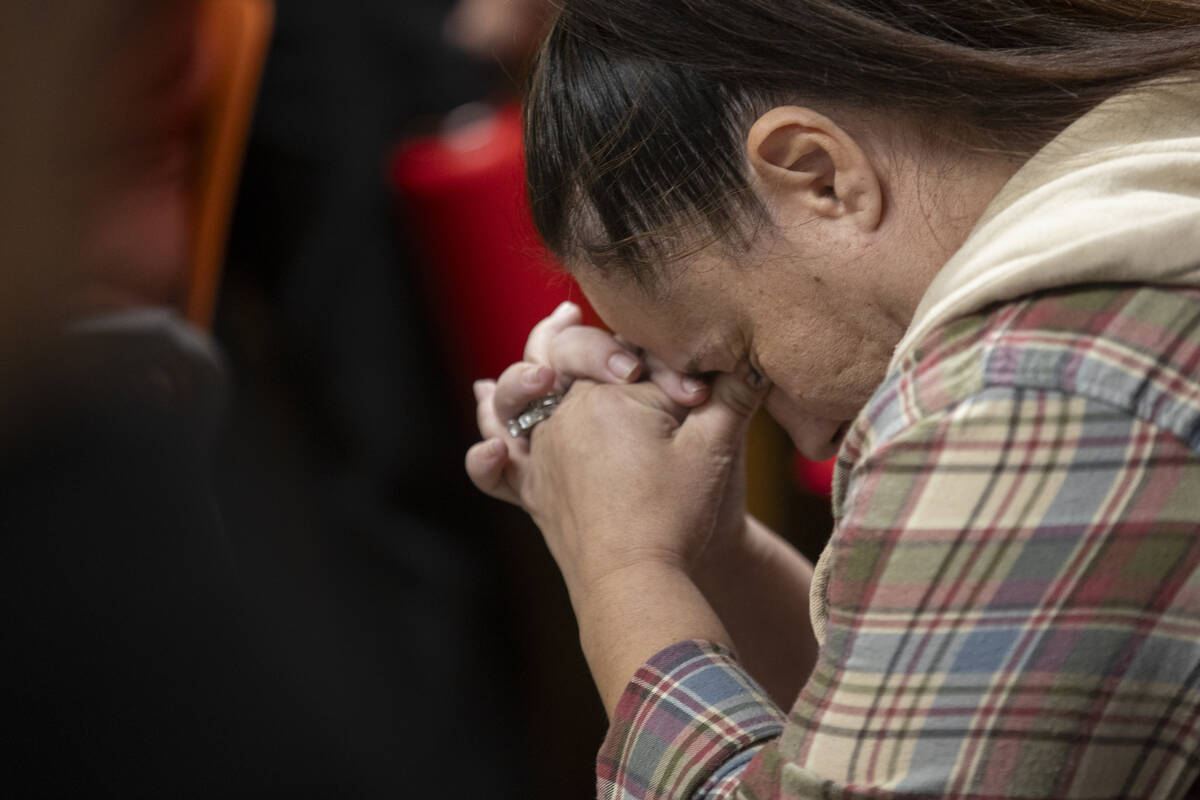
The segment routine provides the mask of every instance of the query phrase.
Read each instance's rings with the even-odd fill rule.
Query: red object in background
[[[535,234],[525,193],[522,130],[519,110],[515,105],[496,110],[481,105],[467,107],[450,116],[444,133],[400,143],[391,156],[390,181],[403,202],[402,221],[424,254],[427,298],[460,383],[484,377],[496,378],[506,366],[520,359],[529,330],[566,298],[582,305],[592,325],[596,322],[576,284],[556,268]]]
[[[832,482],[836,459],[832,459],[825,462],[812,462],[797,453],[795,464],[795,473],[798,484],[802,489],[817,495],[828,497],[832,495]]]

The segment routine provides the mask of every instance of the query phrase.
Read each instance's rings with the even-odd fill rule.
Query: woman
[[[523,362],[477,388],[482,442],[467,454],[467,469],[481,489],[529,510],[563,572],[579,622],[583,647],[612,723],[598,762],[601,797],[1182,797],[1200,769],[1200,495],[1200,364],[1200,9],[1195,2],[997,2],[567,0],[531,78],[527,123],[530,192],[539,229],[620,340],[579,326],[577,311],[563,308],[533,331]],[[837,527],[816,570],[744,513],[740,463],[747,419],[763,403],[809,458],[839,457],[834,502]],[[575,380],[552,418],[513,440],[504,426],[524,405]]]

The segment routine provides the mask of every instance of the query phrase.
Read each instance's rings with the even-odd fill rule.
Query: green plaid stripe
[[[1185,796],[1200,772],[1200,339],[1200,292],[1147,287],[1096,287],[1039,296],[960,321],[933,335],[880,387],[843,447],[834,502],[839,524],[830,545],[826,637],[818,666],[790,715],[782,735],[745,764],[721,768],[730,758],[667,744],[664,757],[721,778],[708,784],[707,797],[756,798],[1176,798]],[[688,797],[653,781],[654,769],[642,764],[635,779],[626,774],[622,797]],[[638,721],[625,732],[616,720],[605,752],[658,725],[654,711],[634,702]],[[656,708],[671,691],[669,673],[656,688]],[[713,654],[711,668],[737,673],[736,665]]]

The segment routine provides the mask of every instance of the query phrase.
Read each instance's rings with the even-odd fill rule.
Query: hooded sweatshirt
[[[892,360],[893,369],[931,332],[951,321],[995,303],[1054,288],[1084,283],[1139,283],[1200,286],[1200,87],[1199,83],[1150,84],[1113,97],[1079,119],[1034,156],[1008,182],[990,204],[960,250],[945,265],[928,288]]]

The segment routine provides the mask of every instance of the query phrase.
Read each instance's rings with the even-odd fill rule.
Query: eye
[[[766,378],[762,370],[748,356],[747,363],[749,371],[748,380],[751,385],[755,388],[762,388],[766,383]]]

